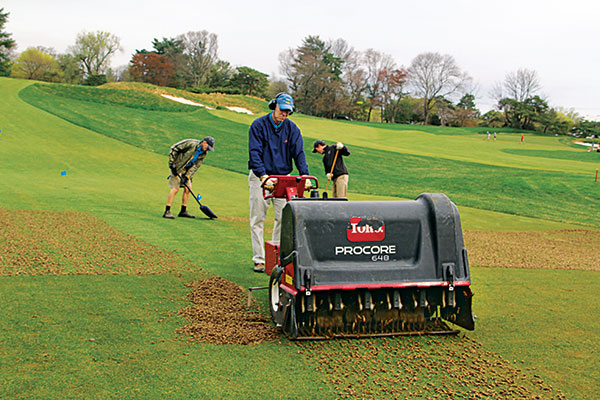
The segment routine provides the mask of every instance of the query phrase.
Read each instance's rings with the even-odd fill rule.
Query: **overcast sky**
[[[470,0],[389,1],[315,0],[272,2],[233,0],[226,1],[158,0],[133,1],[129,0],[2,0],[0,7],[10,14],[5,29],[17,43],[19,52],[34,46],[52,47],[59,52],[65,52],[80,31],[105,30],[119,37],[124,50],[112,59],[113,68],[127,64],[136,49],[151,49],[153,38],[170,38],[189,31],[207,30],[218,35],[219,57],[235,66],[248,66],[273,76],[280,76],[278,56],[285,49],[298,46],[307,35],[318,35],[324,40],[342,38],[357,50],[373,49],[392,55],[398,64],[408,67],[413,58],[423,52],[438,52],[452,55],[462,69],[472,76],[479,87],[476,100],[482,111],[486,111],[494,104],[488,95],[494,83],[502,81],[507,73],[522,68],[532,69],[538,72],[542,89],[551,106],[573,108],[586,117],[600,118],[600,3],[593,0],[506,0],[502,1]]]

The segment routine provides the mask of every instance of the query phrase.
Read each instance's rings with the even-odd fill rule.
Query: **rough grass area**
[[[130,82],[113,82],[101,86],[102,89],[106,88],[151,93],[155,95],[168,94],[188,99],[214,108],[221,107],[228,107],[232,106],[246,108],[254,113],[269,112],[267,100],[252,96],[244,95],[228,95],[221,93],[204,93],[206,94],[195,93],[183,90],[165,87],[160,87],[149,84]]]
[[[151,274],[190,271],[205,274],[200,268],[175,253],[141,241],[130,235],[117,230],[90,214],[81,212],[34,211],[26,210],[8,210],[0,207],[0,272],[0,276],[27,275],[97,274]]]
[[[557,231],[523,232],[471,231],[464,231],[465,244],[469,252],[469,261],[473,266],[484,267],[519,268],[573,269],[600,271],[600,260],[595,244],[599,236],[599,232],[590,230],[559,230]]]
[[[407,399],[411,398],[426,399],[567,399],[562,393],[546,383],[532,370],[523,367],[521,360],[509,361],[494,353],[485,350],[481,345],[465,336],[453,337],[392,338],[323,342],[313,342],[299,343],[299,353],[314,363],[320,380],[334,385],[336,393],[340,398],[353,399]]]
[[[45,84],[35,84],[34,86],[41,91],[45,93],[60,97],[101,104],[109,104],[126,107],[156,111],[179,112],[191,112],[196,111],[196,107],[175,102],[150,92],[124,88],[116,89],[110,88],[56,84],[51,85]]]
[[[178,329],[177,333],[189,336],[190,340],[194,341],[218,344],[240,344],[244,345],[260,343],[264,341],[272,341],[279,338],[278,330],[271,324],[265,313],[251,312],[242,304],[242,297],[245,292],[239,285],[219,277],[212,277],[199,281],[195,281],[185,285],[193,290],[187,295],[192,304],[182,309],[178,313],[184,317],[187,322],[183,327]]]

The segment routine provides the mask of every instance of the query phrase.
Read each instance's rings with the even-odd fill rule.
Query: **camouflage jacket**
[[[171,146],[169,156],[169,167],[174,166],[180,176],[185,174],[189,179],[194,175],[205,159],[207,153],[200,154],[194,163],[190,167],[186,168],[186,166],[192,159],[196,151],[200,146],[202,140],[192,139],[185,139]]]

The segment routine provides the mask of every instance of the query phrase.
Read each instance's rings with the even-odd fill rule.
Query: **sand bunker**
[[[161,96],[171,100],[174,101],[184,104],[201,107],[206,108],[210,110],[214,110],[214,108],[205,105],[200,103],[196,102],[180,97],[173,96],[164,94],[161,94]]]

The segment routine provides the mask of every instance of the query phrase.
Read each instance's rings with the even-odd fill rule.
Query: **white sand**
[[[202,107],[206,108],[210,110],[214,110],[214,108],[210,107],[207,106],[184,98],[172,96],[164,94],[160,95],[164,97],[177,102],[190,105]]]
[[[254,113],[247,109],[242,107],[233,107],[235,106],[228,107],[230,106],[226,107],[226,108],[232,111],[254,115]]]
[[[205,105],[200,103],[196,102],[180,97],[172,96],[164,94],[161,94],[161,96],[180,103],[196,106],[202,107],[206,108],[210,110],[214,110],[214,108]],[[245,108],[241,107],[228,106],[227,109],[232,111],[254,115],[251,111]]]

